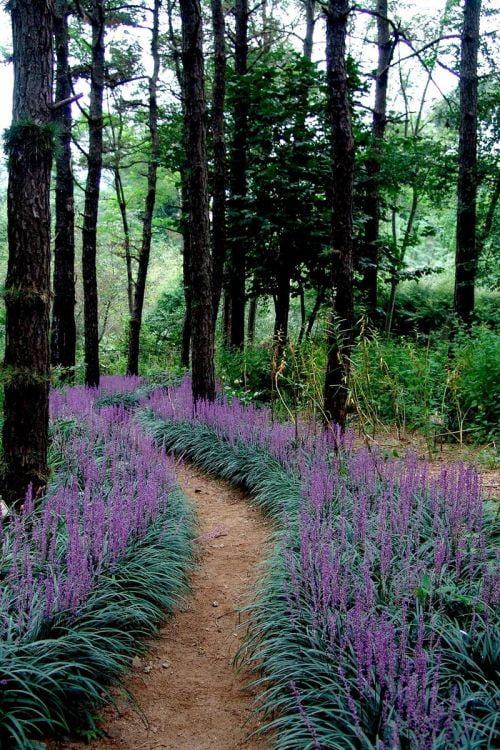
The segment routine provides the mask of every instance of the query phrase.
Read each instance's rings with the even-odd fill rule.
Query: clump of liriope
[[[188,381],[178,389],[152,395],[139,421],[172,451],[186,454],[205,468],[256,492],[262,508],[274,516],[280,527],[279,544],[251,611],[249,636],[240,658],[256,670],[260,710],[265,719],[264,730],[277,729],[275,746],[281,750],[316,748],[402,749],[489,748],[497,741],[498,694],[495,681],[499,638],[498,605],[498,573],[494,544],[496,519],[482,499],[476,471],[460,466],[445,469],[435,478],[429,477],[427,465],[410,456],[403,461],[388,461],[374,451],[353,451],[350,437],[331,431],[316,434],[304,426],[298,436],[294,425],[273,424],[270,412],[221,399],[212,404],[192,404]]]
[[[35,505],[29,492],[21,512],[11,517],[3,532],[0,571],[3,581],[0,603],[0,743],[2,747],[33,748],[36,738],[49,733],[66,733],[83,726],[93,728],[96,705],[110,697],[109,689],[130,665],[132,655],[143,649],[139,639],[155,631],[157,623],[177,606],[188,589],[187,570],[192,561],[193,515],[185,499],[175,486],[173,466],[135,423],[124,407],[93,408],[96,392],[75,387],[52,398],[52,449],[58,460],[58,470],[44,498]]]

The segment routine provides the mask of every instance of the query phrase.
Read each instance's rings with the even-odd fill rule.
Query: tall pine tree
[[[98,387],[100,376],[99,350],[97,273],[96,266],[97,244],[97,231],[103,147],[103,100],[105,80],[105,0],[92,0],[88,18],[92,28],[92,45],[90,103],[88,118],[89,146],[88,151],[88,168],[85,189],[85,198],[82,237],[82,268],[84,299],[85,367],[85,384],[90,387]]]
[[[56,165],[54,264],[54,284],[52,312],[51,347],[52,365],[62,367],[64,379],[73,380],[76,354],[76,337],[75,306],[76,302],[75,285],[74,192],[71,147],[72,114],[70,101],[72,93],[69,60],[69,37],[68,28],[69,0],[54,0],[54,31],[56,62],[56,101],[64,103],[55,110],[55,118],[60,130],[60,143],[55,155]]]
[[[454,305],[457,316],[466,324],[471,324],[474,311],[474,299],[478,254],[478,244],[476,240],[476,227],[477,221],[476,210],[477,188],[477,139],[478,55],[481,0],[465,0],[461,44],[460,71],[460,85],[459,169],[457,199],[457,222]]]
[[[185,138],[187,173],[187,200],[190,246],[189,284],[192,296],[191,323],[192,328],[191,347],[193,397],[195,402],[202,399],[213,400],[215,396],[213,307],[212,290],[212,268],[210,244],[208,175],[206,137],[206,107],[204,73],[203,40],[201,8],[199,0],[180,0],[182,27],[182,58]]]
[[[9,157],[8,213],[8,233],[9,255],[4,295],[6,307],[6,344],[4,364],[5,389],[3,439],[4,459],[3,496],[8,505],[22,500],[30,484],[35,495],[44,489],[47,476],[49,369],[50,234],[50,183],[54,130],[52,123],[52,10],[47,0],[16,0],[10,4],[12,24],[14,72],[13,121],[5,143]]]
[[[346,61],[346,43],[347,27],[350,5],[348,0],[329,0],[326,30],[327,34],[326,47],[329,118],[332,138],[332,226],[334,303],[327,344],[328,350],[324,395],[324,411],[327,422],[334,422],[344,428],[346,423],[347,383],[349,372],[349,360],[353,334],[353,199],[354,143],[352,131]]]

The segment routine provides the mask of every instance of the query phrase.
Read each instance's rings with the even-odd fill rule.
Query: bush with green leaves
[[[258,402],[265,402],[271,397],[273,372],[271,345],[253,345],[249,344],[243,349],[220,347],[217,354],[216,371],[222,387],[227,396],[240,398],[247,402],[253,401]]]
[[[485,326],[476,326],[470,333],[463,331],[457,337],[452,346],[453,357],[449,388],[455,407],[456,419],[461,419],[466,429],[476,441],[498,441],[500,433],[500,333]]]
[[[182,283],[178,283],[175,287],[163,291],[154,308],[147,315],[145,321],[145,330],[149,336],[148,350],[157,354],[162,350],[172,348],[179,349],[180,345],[185,311],[184,289]]]
[[[440,276],[401,282],[398,288],[396,306],[394,316],[393,331],[400,335],[410,335],[414,334],[427,335],[434,332],[436,334],[441,330],[450,330],[455,324],[453,309],[453,278],[451,274],[447,273]],[[480,287],[476,291],[475,313],[478,322],[492,326],[499,325],[499,310],[500,296],[498,291]],[[387,305],[388,290],[382,287],[380,304],[382,308]]]
[[[364,331],[359,336],[352,353],[349,387],[351,412],[367,431],[376,432],[381,425],[396,425],[399,429],[420,430],[432,443],[436,439],[461,442],[492,443],[498,440],[500,363],[500,336],[496,330],[485,325],[476,324],[470,331],[459,331],[453,338],[437,333],[424,338],[412,336],[389,337]],[[221,349],[218,355],[217,370],[224,395],[248,403],[271,403],[274,415],[292,419],[321,419],[326,354],[324,339],[316,338],[295,346],[291,341],[284,350],[281,362],[277,362],[270,345],[251,345],[242,350]]]
[[[399,428],[420,429],[432,437],[437,431],[444,438],[482,442],[497,441],[500,420],[498,384],[500,380],[500,335],[486,326],[477,325],[470,332],[462,331],[451,340],[433,337],[424,342],[411,338],[384,338],[379,336],[361,337],[352,355],[351,391],[352,400],[362,420],[375,429],[379,423],[395,423]]]

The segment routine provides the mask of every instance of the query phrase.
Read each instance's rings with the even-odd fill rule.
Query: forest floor
[[[133,660],[133,671],[125,683],[134,695],[142,717],[129,701],[118,699],[117,707],[107,707],[103,713],[101,724],[106,736],[91,743],[91,750],[258,750],[269,748],[271,744],[262,737],[248,739],[249,733],[257,727],[251,716],[254,696],[244,689],[248,676],[234,671],[233,661],[246,630],[237,611],[250,600],[259,572],[259,566],[268,552],[272,527],[242,493],[224,482],[210,478],[189,464],[179,464],[177,474],[180,486],[194,504],[199,520],[199,564],[192,576],[192,595],[185,608],[161,628],[158,638],[150,642],[147,655]],[[50,746],[61,750],[82,750],[82,743],[66,742]]]

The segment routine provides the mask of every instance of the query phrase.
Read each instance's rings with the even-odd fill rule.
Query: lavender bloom
[[[33,608],[39,607],[43,616],[49,618],[61,610],[76,614],[83,605],[104,569],[111,569],[125,553],[133,540],[141,537],[155,518],[165,512],[169,494],[175,483],[173,465],[133,421],[132,416],[121,407],[93,408],[94,400],[103,392],[132,390],[140,381],[135,378],[105,378],[100,389],[69,388],[51,395],[52,419],[74,420],[74,428],[69,432],[55,422],[53,430],[53,443],[62,457],[65,470],[49,487],[41,509],[34,511],[31,491],[27,495],[22,514],[12,517],[3,547],[10,544],[11,562],[5,576],[9,593],[0,604],[0,627],[6,627],[12,615],[19,634],[25,632],[39,615]]]

